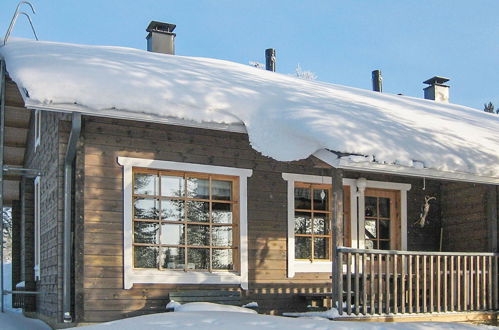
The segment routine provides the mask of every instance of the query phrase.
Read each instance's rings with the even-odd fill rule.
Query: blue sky
[[[318,80],[367,89],[371,88],[371,70],[382,69],[385,92],[422,97],[423,81],[435,75],[449,77],[451,102],[482,109],[485,102],[492,101],[499,108],[499,0],[405,0],[303,1],[285,0],[273,1],[197,0],[165,1],[159,0],[123,1],[85,0],[32,0],[38,14],[32,16],[39,38],[45,40],[88,44],[113,45],[146,49],[145,29],[151,19],[177,24],[176,51],[181,55],[221,58],[245,64],[251,61],[264,62],[264,50],[271,47],[277,49],[277,72],[292,73],[299,63],[303,69],[312,71],[318,76]],[[18,1],[3,0],[0,6],[0,36],[5,33]],[[12,36],[31,37],[25,17],[20,17]]]

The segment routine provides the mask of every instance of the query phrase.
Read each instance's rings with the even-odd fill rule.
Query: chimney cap
[[[435,85],[442,85],[451,79],[439,76],[435,76],[423,82],[424,84]]]
[[[151,21],[146,29],[147,32],[153,32],[168,33],[172,33],[176,27],[176,25],[175,24],[167,23],[156,21]]]

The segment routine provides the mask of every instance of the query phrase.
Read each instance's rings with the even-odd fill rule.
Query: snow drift
[[[499,117],[475,109],[410,97],[386,94],[314,81],[308,81],[231,62],[213,59],[166,55],[126,48],[79,45],[16,39],[11,39],[4,47],[0,47],[0,53],[6,60],[8,73],[20,88],[27,106],[47,106],[72,109],[77,105],[84,112],[99,115],[112,111],[127,115],[162,118],[177,118],[201,122],[244,123],[252,146],[258,151],[277,160],[286,161],[302,159],[322,149],[366,156],[375,162],[474,174],[499,177]]]

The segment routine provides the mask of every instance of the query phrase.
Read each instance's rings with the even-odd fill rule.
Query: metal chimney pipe
[[[275,72],[276,66],[276,53],[275,49],[271,48],[265,50],[266,64],[266,70],[268,70],[274,72]]]
[[[148,34],[146,38],[147,40],[147,51],[154,52],[173,55],[175,54],[175,40],[176,34],[173,32],[176,26],[175,24],[166,23],[155,21],[151,21],[146,30]]]
[[[381,70],[375,70],[373,71],[372,72],[372,85],[373,91],[382,92],[382,83],[383,79],[382,77]]]

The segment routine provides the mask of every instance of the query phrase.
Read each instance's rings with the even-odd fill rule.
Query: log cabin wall
[[[282,172],[322,175],[328,175],[328,170],[315,169],[311,160],[287,163],[275,161],[258,153],[251,148],[246,134],[233,133],[175,126],[91,117],[84,117],[83,137],[84,141],[84,159],[82,181],[84,198],[83,213],[83,277],[81,296],[84,301],[83,320],[87,322],[97,322],[154,312],[164,311],[169,291],[187,289],[228,288],[238,290],[238,286],[141,284],[135,284],[131,290],[123,290],[123,212],[122,167],[117,164],[117,156],[143,158],[253,169],[253,174],[248,180],[249,289],[245,294],[245,301],[257,301],[263,311],[276,313],[304,308],[304,304],[295,300],[294,294],[303,291],[331,291],[329,274],[297,273],[293,279],[286,278],[287,202],[287,182],[282,179]]]
[[[35,151],[33,134],[34,128],[32,119],[25,159],[25,168],[41,169],[42,175],[40,181],[40,279],[36,284],[36,290],[44,293],[36,297],[36,311],[46,319],[58,322],[62,321],[61,311],[62,307],[62,292],[63,220],[63,161],[67,136],[61,135],[59,129],[59,125],[63,125],[63,119],[67,119],[67,115],[53,112],[41,112],[41,126],[42,130],[40,144]],[[34,218],[33,202],[34,198],[32,193],[31,198],[27,198],[27,216],[26,224],[31,226],[26,228],[26,241],[33,244]],[[27,191],[33,191],[33,180],[27,180],[26,187]],[[27,262],[33,267],[33,255],[26,255]],[[34,278],[34,272],[26,277],[28,290],[28,282]]]
[[[442,185],[442,219],[444,231],[444,251],[491,252],[497,251],[497,212],[498,208],[496,187],[482,184],[462,183],[447,183]],[[495,234],[495,239],[491,236]]]

